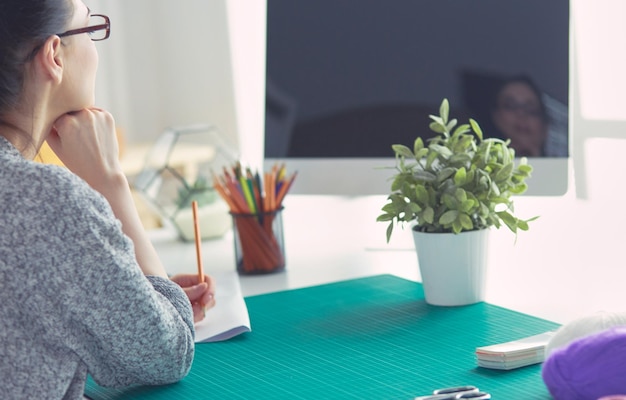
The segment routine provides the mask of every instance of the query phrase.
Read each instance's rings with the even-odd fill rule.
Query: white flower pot
[[[484,300],[485,277],[486,273],[487,244],[489,229],[463,232],[458,234],[450,233],[425,233],[413,230],[413,234],[426,302],[432,305],[445,306],[455,306],[473,304]]]

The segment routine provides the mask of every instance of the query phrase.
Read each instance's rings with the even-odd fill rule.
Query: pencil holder
[[[285,267],[284,238],[283,234],[282,207],[274,211],[253,214],[245,213],[232,213],[236,267],[239,274],[248,275],[273,273],[283,271]]]

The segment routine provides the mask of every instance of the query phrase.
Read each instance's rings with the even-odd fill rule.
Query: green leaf
[[[413,177],[418,180],[426,182],[432,182],[436,180],[436,175],[430,172],[422,170],[419,170],[414,172]]]
[[[462,225],[458,219],[452,223],[452,227],[453,233],[457,234],[461,232],[462,230]]]
[[[499,187],[494,180],[493,182],[492,180],[491,185],[491,190],[493,194],[493,195],[498,196],[501,194],[500,188]]]
[[[439,116],[433,115],[429,115],[429,118],[433,121],[437,123],[442,126],[445,126],[445,123],[443,119]]]
[[[386,230],[386,237],[387,243],[389,243],[391,235],[392,235],[393,227],[393,222],[391,222],[388,226]]]
[[[471,161],[471,157],[469,154],[465,153],[460,153],[462,154],[456,154],[452,155],[449,159],[450,164],[457,165],[464,165],[470,162]]]
[[[409,203],[407,208],[414,214],[416,214],[423,210],[422,209],[418,204],[414,203]]]
[[[498,216],[512,232],[516,232],[517,230],[517,219],[510,214],[510,213],[506,211],[502,211],[497,213]]]
[[[466,169],[463,166],[456,171],[454,178],[454,183],[459,186],[460,186],[466,183],[467,173]]]
[[[467,171],[466,182],[471,183],[475,182],[474,181],[475,175],[475,171],[474,169],[470,169],[470,170],[468,173]],[[473,186],[470,190],[473,191],[475,191],[474,190]]]
[[[394,192],[400,190],[403,184],[404,178],[403,176],[399,175],[397,176],[396,176],[392,182],[391,187],[392,192]]]
[[[456,144],[454,145],[453,149],[455,153],[468,155],[466,151],[473,150],[473,142],[474,138],[470,136],[463,136],[458,139],[458,140]]]
[[[414,149],[413,151],[416,155],[416,159],[417,157],[417,153],[424,148],[424,144],[422,139],[421,137],[417,137],[417,138],[414,142]]]
[[[435,132],[440,134],[445,132],[445,127],[443,124],[436,122],[431,122],[429,126],[430,129]]]
[[[533,169],[530,165],[524,164],[520,164],[517,169],[519,171],[529,175],[532,173]]]
[[[451,150],[448,148],[444,146],[436,144],[431,144],[429,147],[431,150],[436,152],[441,156],[445,158],[449,158],[453,154]]]
[[[469,231],[470,230],[474,229],[474,226],[472,221],[468,214],[464,213],[460,213],[459,215],[459,219],[460,223],[463,228],[464,229]]]
[[[528,185],[524,183],[513,186],[508,190],[513,194],[521,194],[525,192],[528,188]]]
[[[426,168],[429,169],[431,168],[432,164],[437,158],[439,155],[440,154],[435,151],[430,150],[427,156],[426,161]]]
[[[467,194],[465,190],[461,188],[458,188],[455,192],[455,199],[460,203],[462,203],[466,201],[467,199]]]
[[[457,209],[458,207],[458,203],[455,197],[450,193],[443,193],[441,196],[441,203],[448,209]]]
[[[448,167],[450,168],[445,168],[440,171],[437,175],[437,182],[442,182],[444,181],[450,177],[455,174],[455,170],[456,169]]]
[[[382,214],[377,217],[376,221],[380,222],[391,221],[395,218],[394,217],[392,214]]]
[[[423,204],[428,204],[429,197],[428,192],[423,186],[417,185],[415,188],[415,193],[417,201]]]
[[[403,207],[406,202],[405,197],[403,194],[399,193],[395,193],[391,195],[390,194],[389,198],[391,201],[392,206],[395,207],[394,212],[398,211],[398,207]]]
[[[409,158],[413,158],[414,156],[413,152],[406,146],[401,144],[395,144],[391,146],[393,150],[396,154],[397,155]]]
[[[392,214],[395,212],[395,206],[392,202],[384,205],[381,210],[385,212],[385,213]]]
[[[432,207],[428,207],[424,209],[424,210],[421,214],[423,221],[429,224],[433,224],[434,220],[434,210]]]
[[[443,225],[449,225],[453,223],[457,218],[459,214],[460,213],[456,210],[450,210],[442,214],[442,215],[439,220],[439,223]]]
[[[446,126],[446,130],[447,132],[451,132],[457,124],[457,120],[456,119],[452,119],[452,120],[448,122]]]
[[[478,137],[482,142],[483,139],[483,134],[482,130],[479,125],[475,120],[470,118],[469,121],[473,131]]]
[[[509,163],[505,165],[496,173],[495,179],[496,182],[503,182],[509,179],[511,176],[513,169],[513,163]]]
[[[443,121],[443,125],[445,125],[448,120],[449,116],[449,104],[448,99],[444,98],[440,106],[440,114],[441,118]]]
[[[476,201],[472,199],[468,199],[464,201],[461,204],[459,209],[464,212],[467,213],[469,213],[474,207],[476,203]]]
[[[509,149],[501,148],[502,155],[501,159],[503,164],[506,164],[513,163],[515,156],[514,151],[513,149]]]
[[[490,141],[485,141],[486,143],[484,150],[482,155],[486,161],[489,159],[489,156],[491,152],[492,142]]]
[[[460,124],[454,131],[453,136],[457,136],[463,133],[469,132],[470,126],[469,124]]]
[[[418,151],[415,154],[415,158],[416,160],[420,160],[423,158],[428,154],[429,150],[429,149],[425,147],[423,148],[422,148]]]

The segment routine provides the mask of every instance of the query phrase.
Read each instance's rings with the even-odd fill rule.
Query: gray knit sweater
[[[177,381],[186,375],[192,362],[194,349],[193,317],[188,298],[176,284],[164,278],[143,276],[137,264],[132,243],[123,233],[106,200],[83,181],[62,167],[40,164],[26,160],[7,140],[0,139],[0,399],[82,399],[87,372],[91,374],[98,383],[105,386],[125,386],[135,384],[163,384]]]

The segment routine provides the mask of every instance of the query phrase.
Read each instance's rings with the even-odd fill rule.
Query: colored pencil
[[[193,219],[195,239],[196,254],[197,258],[198,278],[198,283],[204,282],[204,272],[202,259],[201,248],[201,240],[200,227],[198,213],[198,204],[196,200],[192,201]]]
[[[221,177],[213,173],[213,184],[217,192],[227,204],[233,217],[234,227],[238,238],[236,242],[240,253],[237,260],[239,270],[248,273],[269,272],[284,267],[285,262],[283,250],[282,235],[282,226],[277,227],[277,214],[282,208],[283,201],[287,193],[293,184],[297,174],[287,177],[286,164],[273,165],[270,171],[254,173],[249,167],[244,168],[239,161],[229,168],[224,166]]]

